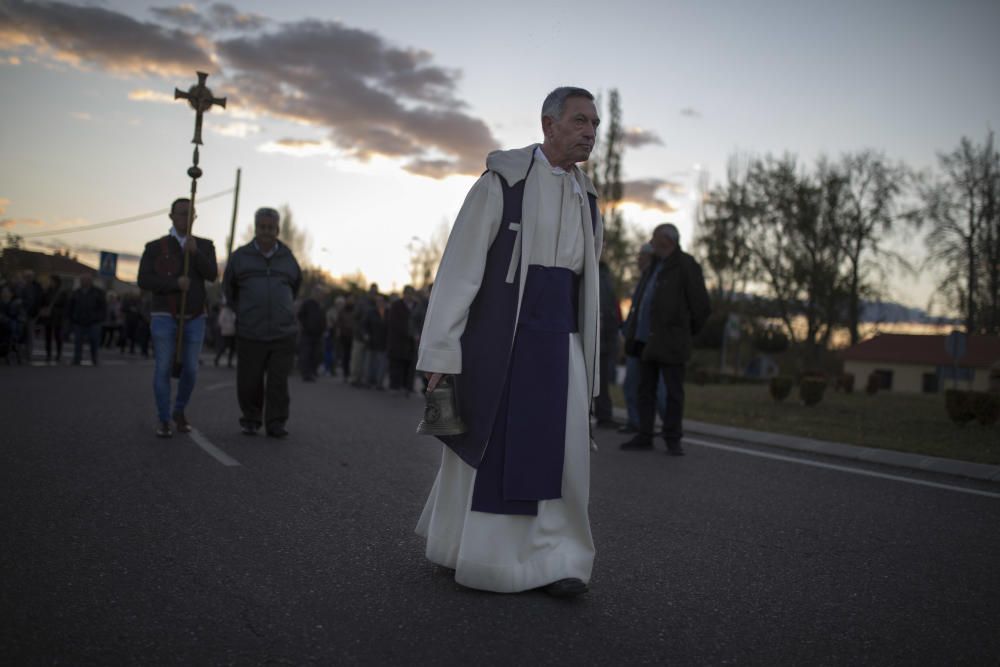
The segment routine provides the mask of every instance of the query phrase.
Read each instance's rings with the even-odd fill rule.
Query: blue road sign
[[[101,251],[100,258],[99,275],[105,277],[116,278],[116,271],[118,254],[109,252]]]

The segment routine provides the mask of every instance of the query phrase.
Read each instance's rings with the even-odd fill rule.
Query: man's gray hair
[[[543,103],[542,110],[542,118],[548,117],[554,120],[559,120],[563,113],[566,101],[569,97],[582,97],[594,101],[594,95],[584,88],[566,86],[557,88],[548,94]]]
[[[673,240],[676,244],[680,245],[680,234],[678,228],[671,223],[664,223],[657,226],[654,230],[654,235],[660,233],[664,234]]]
[[[255,221],[263,217],[271,218],[280,224],[280,214],[276,209],[269,207],[261,207],[256,210],[255,215]]]

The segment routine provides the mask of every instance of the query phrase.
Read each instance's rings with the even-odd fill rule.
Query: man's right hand
[[[434,390],[444,376],[442,373],[438,373],[426,372],[425,376],[428,380],[426,392],[429,393]]]
[[[179,290],[183,292],[187,291],[190,285],[190,281],[189,277],[185,276],[179,276],[178,279],[178,286]]]

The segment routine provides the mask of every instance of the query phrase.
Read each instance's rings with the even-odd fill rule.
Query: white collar
[[[182,248],[186,242],[188,236],[181,236],[177,231],[175,227],[171,226],[170,231],[170,235],[177,240],[179,244]]]
[[[537,145],[535,149],[534,154],[535,158],[542,162],[546,166],[550,169],[553,174],[558,175],[569,175],[573,185],[574,192],[582,197],[583,193],[577,180],[574,173],[569,172],[561,167],[552,165],[547,158],[542,150],[541,145]]]

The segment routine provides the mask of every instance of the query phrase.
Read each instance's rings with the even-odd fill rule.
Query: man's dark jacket
[[[237,337],[259,341],[272,341],[296,335],[298,329],[294,301],[301,285],[302,277],[300,267],[293,254],[284,244],[278,244],[273,255],[269,259],[252,242],[234,251],[227,264],[223,279],[223,287],[226,298],[237,314]]]
[[[184,273],[184,253],[176,238],[169,234],[146,244],[140,263],[137,282],[140,288],[152,292],[152,312],[165,312],[177,316],[180,309],[182,294],[178,286],[178,278]],[[218,270],[214,245],[211,240],[195,237],[198,251],[190,257],[187,275],[190,281],[184,308],[186,317],[195,317],[206,313],[206,282],[214,282],[218,276]]]
[[[318,338],[322,336],[325,330],[326,321],[325,316],[319,303],[316,299],[309,298],[302,303],[297,316],[301,326],[301,333],[312,338]]]
[[[404,299],[398,299],[391,304],[388,309],[388,332],[387,349],[389,358],[399,360],[412,360],[415,355],[415,342],[412,335],[410,322],[411,310]]]
[[[642,352],[642,360],[662,364],[684,364],[690,359],[693,338],[703,327],[711,311],[710,303],[701,268],[695,259],[678,248],[669,257],[659,260],[661,268],[654,285],[645,285],[644,289],[654,289],[650,309],[650,333]],[[626,333],[627,344],[634,340],[638,319],[638,309],[644,294],[637,289],[634,318],[630,316]],[[651,272],[656,268],[654,263],[647,271]]]
[[[106,305],[104,292],[93,286],[87,289],[79,288],[72,293],[69,304],[69,317],[71,324],[85,326],[102,323],[105,318]]]

